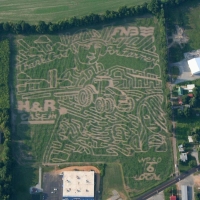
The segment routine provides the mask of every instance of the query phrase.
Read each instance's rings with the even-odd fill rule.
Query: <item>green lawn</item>
[[[40,20],[48,22],[50,21],[53,22],[74,16],[82,16],[86,15],[90,13],[103,13],[107,10],[117,10],[121,6],[127,5],[128,6],[139,5],[145,2],[149,2],[151,0],[108,0],[75,0],[77,1],[69,0],[48,0],[44,1],[36,0],[18,0],[20,1],[10,0],[8,1],[0,0],[0,21],[15,21],[24,20],[34,24]]]
[[[186,44],[182,44],[182,48],[177,44],[171,47],[169,50],[171,61],[171,62],[175,62],[179,61],[184,58],[183,53],[188,52],[192,50],[195,50],[200,49],[200,39],[199,35],[200,29],[200,25],[199,21],[200,17],[199,12],[200,14],[200,4],[198,0],[193,0],[192,2],[188,1],[184,3],[180,6],[174,9],[170,9],[167,11],[168,17],[169,19],[170,17],[170,23],[168,23],[169,34],[167,35],[169,36],[174,32],[175,26],[175,25],[179,25],[180,27],[184,28],[186,34],[189,38],[189,42]]]
[[[105,170],[105,174],[103,178],[103,186],[102,199],[107,199],[112,196],[112,191],[115,190],[120,194],[122,193],[124,195],[120,197],[126,196],[127,198],[126,190],[125,192],[124,186],[123,173],[120,165],[116,163],[110,163],[106,165]]]

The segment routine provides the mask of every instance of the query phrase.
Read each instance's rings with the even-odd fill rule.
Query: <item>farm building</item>
[[[187,189],[187,185],[181,185],[181,192],[182,200],[188,200],[188,194]]]
[[[187,157],[187,153],[181,153],[180,156],[180,160],[184,162],[186,162],[188,158]]]
[[[200,56],[199,58],[195,58],[188,60],[188,64],[191,71],[192,76],[193,75],[198,74],[200,74]]]
[[[63,172],[63,200],[76,200],[74,199],[83,200],[94,200],[94,171],[67,171]]]
[[[179,153],[180,152],[184,152],[184,149],[182,144],[178,146]]]
[[[195,89],[195,84],[191,84],[187,85],[184,89],[184,90],[188,90],[188,92],[193,92],[194,87]]]

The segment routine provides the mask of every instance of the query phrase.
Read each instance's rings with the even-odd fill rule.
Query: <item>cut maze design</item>
[[[159,156],[156,160],[156,158],[152,158],[149,157],[145,158],[141,158],[143,159],[139,160],[139,163],[142,163],[144,168],[144,170],[145,172],[138,177],[136,176],[133,178],[136,180],[160,180],[160,176],[159,175],[157,176],[155,172],[155,165],[156,165],[162,161],[162,160]]]
[[[134,157],[135,153],[139,152],[143,153],[153,149],[157,152],[167,152],[166,132],[167,134],[165,115],[162,106],[164,99],[162,89],[162,83],[160,71],[159,59],[154,42],[154,27],[136,27],[132,26],[126,27],[114,27],[110,26],[99,30],[82,30],[72,35],[68,34],[59,36],[59,41],[55,42],[49,37],[44,35],[39,37],[32,43],[28,42],[24,39],[19,39],[17,42],[18,53],[17,58],[17,85],[16,85],[18,104],[18,114],[21,120],[20,124],[54,124],[54,129],[50,136],[49,142],[44,153],[43,160],[44,163],[62,163],[70,160],[73,154],[84,154],[93,156],[114,157],[121,155],[128,157]],[[48,64],[57,60],[68,59],[73,56],[74,64],[71,68],[67,68],[61,72],[58,65],[50,69],[42,78],[33,77],[30,71],[36,70],[40,70]],[[105,56],[112,56],[119,57],[123,59],[135,59],[148,64],[147,68],[141,70],[132,63],[130,67],[119,65],[110,65],[101,61]],[[150,164],[145,173],[133,179],[137,180],[160,180],[158,176],[154,173],[153,165],[158,164],[162,159],[151,161],[151,157],[137,162]]]

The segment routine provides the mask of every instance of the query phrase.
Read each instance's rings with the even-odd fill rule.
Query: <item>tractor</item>
[[[108,76],[96,76],[98,77],[94,78],[92,84],[87,84],[84,88],[80,90],[77,96],[77,100],[79,104],[83,107],[87,107],[94,103],[96,111],[100,113],[106,112],[107,113],[111,113],[116,109],[121,112],[131,112],[134,108],[135,103],[133,99],[127,96],[127,94],[114,86],[112,78]]]

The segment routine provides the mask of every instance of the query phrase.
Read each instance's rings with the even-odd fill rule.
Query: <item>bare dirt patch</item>
[[[100,172],[96,167],[92,166],[69,166],[71,167],[67,167],[59,170],[55,170],[54,173],[58,174],[63,172],[66,171],[77,171],[75,170],[80,171],[92,171],[90,170],[96,171],[94,172],[100,174]]]
[[[183,48],[182,44],[186,44],[189,40],[189,38],[190,37],[186,36],[185,31],[182,27],[176,26],[176,31],[173,35],[172,33],[172,36],[167,38],[171,39],[170,38],[174,41],[172,43],[168,45],[168,49],[169,48],[175,44],[179,44],[181,48]]]
[[[117,200],[122,199],[123,200],[127,200],[127,197],[122,193],[115,190],[113,190],[112,193],[113,195],[109,198],[106,200]]]
[[[195,186],[200,187],[200,175],[195,175],[194,177],[193,175],[194,184]]]
[[[124,200],[127,200],[127,198],[123,193],[119,192],[120,197]]]

